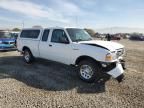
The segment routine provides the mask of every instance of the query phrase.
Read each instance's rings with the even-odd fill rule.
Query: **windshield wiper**
[[[74,40],[76,41],[74,42],[85,41],[81,39],[76,39],[78,40]]]
[[[86,40],[78,39],[74,41],[76,42],[85,41],[89,41],[93,39],[91,38],[89,38]]]
[[[87,41],[93,40],[91,39],[93,38],[88,38],[88,40]]]

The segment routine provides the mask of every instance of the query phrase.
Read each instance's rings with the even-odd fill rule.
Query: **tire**
[[[84,81],[90,83],[94,83],[92,82],[96,81],[100,80],[100,73],[101,67],[100,66],[96,61],[92,60],[83,60],[81,61],[80,62],[78,68],[79,77]]]
[[[23,58],[24,60],[27,64],[31,64],[34,60],[34,58],[30,50],[29,49],[25,49],[23,54]]]

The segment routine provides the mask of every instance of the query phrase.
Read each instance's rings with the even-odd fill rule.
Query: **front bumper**
[[[124,70],[121,64],[122,63],[117,63],[115,68],[114,68],[106,73],[110,75],[114,78],[117,78],[118,77],[124,73]]]
[[[0,51],[14,51],[18,49],[15,47],[2,47],[4,48],[0,48]]]
[[[12,44],[0,44],[0,51],[12,51],[10,50],[14,51],[12,50],[17,50],[16,46]]]
[[[123,78],[124,80],[124,75],[122,73],[121,75],[116,78],[116,79],[119,83],[122,82]]]
[[[126,69],[125,65],[125,61],[123,60],[118,60],[120,61],[109,64],[105,67],[103,67],[103,72],[111,76],[117,80],[119,82],[121,82],[123,80],[124,76],[124,74],[123,74],[125,69]]]

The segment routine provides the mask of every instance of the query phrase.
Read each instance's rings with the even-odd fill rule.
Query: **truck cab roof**
[[[77,29],[75,28],[80,29],[81,29],[83,28],[71,27],[49,27],[45,28],[39,27],[34,27],[30,28],[24,28],[21,30],[38,30],[51,29],[65,29],[70,28]]]

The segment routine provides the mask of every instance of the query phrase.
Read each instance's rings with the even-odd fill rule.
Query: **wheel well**
[[[22,50],[24,52],[25,49],[28,49],[32,55],[34,57],[30,49],[31,48],[29,48],[26,46],[24,46]]]
[[[28,47],[24,46],[22,50],[23,51],[26,49],[30,50]]]
[[[96,62],[98,62],[98,61],[91,57],[87,56],[81,56],[79,57],[78,57],[75,63],[77,65],[81,62],[79,61],[86,60],[92,60]]]

